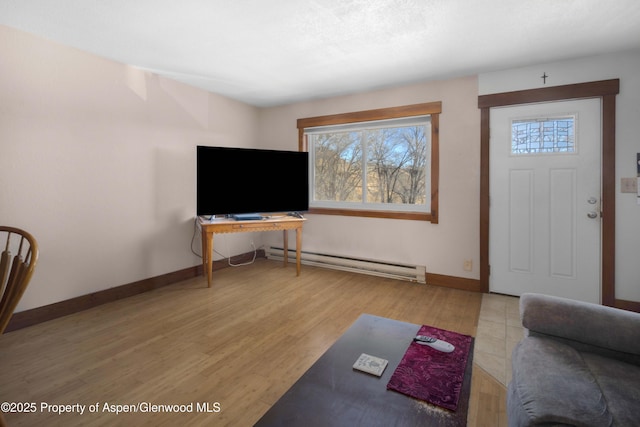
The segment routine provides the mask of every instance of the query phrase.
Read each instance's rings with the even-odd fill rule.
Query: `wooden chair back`
[[[0,334],[4,332],[11,318],[16,307],[28,285],[34,271],[38,257],[38,245],[34,237],[26,231],[16,228],[4,226],[0,226]]]

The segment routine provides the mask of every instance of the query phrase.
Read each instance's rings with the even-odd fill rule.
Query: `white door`
[[[492,109],[490,117],[490,291],[518,296],[525,292],[534,292],[599,303],[601,298],[600,273],[601,135],[601,113],[600,98],[525,105]]]

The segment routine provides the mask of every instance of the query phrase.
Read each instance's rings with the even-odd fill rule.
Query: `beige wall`
[[[310,215],[303,234],[303,249],[371,259],[427,266],[427,272],[475,279],[479,278],[479,153],[480,115],[477,105],[478,86],[475,76],[444,81],[435,81],[354,95],[311,101],[259,110],[259,137],[261,146],[277,149],[297,149],[296,119],[300,118],[436,101],[442,101],[442,113],[440,119],[440,165],[439,224],[417,221]],[[278,236],[264,236],[264,244],[278,244]],[[473,270],[469,272],[462,269],[465,258],[472,260]]]
[[[195,145],[249,146],[256,141],[256,108],[36,37],[0,25],[0,223],[28,229],[40,242],[41,256],[35,275],[19,306],[18,311],[32,308],[197,265],[200,260],[190,252],[195,207]],[[248,237],[228,239],[223,249],[235,254],[249,251]]]
[[[428,83],[266,109],[259,109],[15,30],[0,25],[0,222],[30,230],[39,240],[42,251],[38,269],[17,311],[33,308],[196,265],[200,260],[190,252],[195,206],[195,148],[196,144],[287,149],[297,149],[296,119],[303,117],[442,100],[443,110],[440,125],[440,223],[336,217],[310,216],[304,235],[305,249],[383,260],[425,265],[428,272],[474,278],[478,278],[478,217],[479,113],[476,107],[477,82],[475,77]],[[236,235],[219,238],[217,248],[227,256],[250,251],[249,240],[279,243],[282,237],[277,233],[250,236]],[[473,272],[465,272],[462,267],[464,259],[473,259]]]

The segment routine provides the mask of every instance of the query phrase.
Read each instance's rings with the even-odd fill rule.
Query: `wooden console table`
[[[288,216],[279,217],[257,220],[238,221],[230,219],[216,219],[210,220],[202,217],[198,217],[198,221],[201,229],[202,237],[202,251],[203,267],[207,275],[208,287],[211,287],[213,262],[213,233],[221,233],[255,232],[283,230],[284,262],[285,268],[288,263],[288,230],[296,229],[296,274],[300,276],[301,263],[302,229],[305,218],[292,217]]]

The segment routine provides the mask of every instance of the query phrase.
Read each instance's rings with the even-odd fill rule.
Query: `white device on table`
[[[421,345],[426,345],[431,347],[439,351],[443,352],[448,353],[452,352],[455,348],[452,344],[438,339],[437,338],[423,335],[417,335],[413,341]]]

